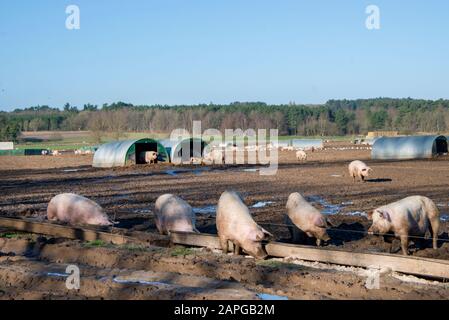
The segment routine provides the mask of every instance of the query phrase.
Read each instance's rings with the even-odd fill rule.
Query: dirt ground
[[[156,233],[152,212],[156,198],[165,192],[181,196],[197,210],[197,227],[203,233],[216,233],[213,207],[223,191],[231,189],[241,193],[250,209],[256,221],[274,234],[278,241],[290,242],[288,230],[283,226],[286,202],[289,194],[297,191],[302,193],[319,208],[328,214],[334,226],[329,232],[332,240],[325,246],[360,252],[391,252],[399,254],[399,243],[364,234],[370,224],[363,214],[381,205],[412,195],[423,195],[432,198],[440,209],[443,219],[438,250],[431,249],[431,240],[411,244],[411,253],[418,256],[449,260],[449,226],[446,218],[449,213],[449,157],[427,160],[401,161],[371,161],[369,150],[344,149],[354,145],[330,144],[326,149],[309,153],[307,163],[296,162],[295,152],[281,151],[276,175],[262,176],[252,165],[208,166],[175,166],[163,164],[107,169],[91,168],[92,156],[64,155],[60,157],[0,157],[0,215],[9,216],[44,217],[48,201],[58,193],[73,192],[89,197],[103,206],[111,217],[119,222],[118,227]],[[320,270],[286,261],[258,263],[249,258],[228,256],[205,250],[195,250],[173,256],[173,248],[146,248],[142,252],[123,248],[85,248],[82,243],[60,239],[7,239],[12,249],[6,250],[6,239],[0,239],[0,283],[0,298],[143,298],[186,298],[190,299],[243,298],[257,299],[263,293],[294,298],[327,299],[379,299],[384,298],[449,299],[448,287],[405,282],[388,275],[383,276],[380,290],[367,290],[364,285],[364,277],[350,271]],[[74,262],[81,263],[87,269],[89,286],[75,294],[63,289],[54,291],[47,289],[62,279],[50,277],[42,271]],[[366,161],[374,171],[367,182],[353,182],[347,171],[348,162],[357,159]],[[139,284],[113,280],[117,272],[127,275],[140,271],[140,277],[155,279],[168,278],[172,280],[156,284]],[[21,279],[23,286],[11,290],[13,279]],[[30,255],[30,245],[40,246]],[[125,262],[123,255],[134,257]],[[195,285],[186,285],[190,278]],[[97,260],[88,258],[95,253]],[[183,278],[173,282],[174,276]],[[214,284],[205,287],[204,282]],[[19,250],[21,245],[28,250]],[[32,282],[33,288],[27,287]]]

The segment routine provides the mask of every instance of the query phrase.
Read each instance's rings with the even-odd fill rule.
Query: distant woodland
[[[163,105],[136,105],[120,102],[100,106],[89,104],[80,107],[67,104],[60,109],[43,105],[19,109],[9,112],[0,112],[0,140],[16,140],[21,131],[57,131],[90,130],[100,139],[102,132],[112,132],[119,139],[124,132],[142,131],[153,132],[168,132],[176,128],[191,129],[193,120],[201,120],[203,129],[212,128],[221,129],[263,129],[278,128],[281,135],[323,136],[362,134],[374,130],[397,130],[404,133],[421,132],[442,132],[449,131],[449,100],[428,100],[378,98],[374,99],[346,100],[331,100],[322,105],[304,105],[292,103],[284,105],[271,105],[261,102],[236,102],[225,105],[210,104],[169,106]]]

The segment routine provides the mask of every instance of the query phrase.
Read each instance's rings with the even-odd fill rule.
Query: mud
[[[103,206],[111,218],[119,222],[116,227],[155,233],[156,229],[153,219],[154,201],[163,193],[177,194],[190,203],[197,214],[197,227],[203,233],[216,233],[214,209],[223,190],[234,189],[242,194],[256,221],[275,235],[278,241],[290,242],[288,230],[283,226],[286,200],[291,192],[300,191],[319,208],[327,214],[334,225],[329,232],[332,239],[326,246],[361,252],[391,252],[400,254],[398,241],[375,236],[367,236],[365,232],[370,224],[365,215],[374,208],[407,196],[418,194],[430,197],[438,204],[443,216],[438,250],[431,249],[431,240],[417,241],[411,245],[411,254],[419,256],[449,260],[449,223],[446,218],[449,213],[449,169],[447,156],[431,160],[397,161],[371,161],[369,150],[338,149],[345,147],[339,145],[309,154],[307,163],[297,163],[294,152],[280,152],[280,161],[277,174],[272,176],[260,176],[256,166],[218,166],[204,167],[187,165],[179,166],[161,164],[109,169],[97,169],[90,167],[92,156],[64,155],[60,157],[0,157],[0,215],[45,218],[47,202],[57,193],[74,192],[93,199]],[[146,264],[139,261],[141,253],[120,253],[134,256],[114,260],[114,255],[104,253],[99,255],[98,250],[119,250],[108,248],[84,248],[81,255],[78,242],[68,242],[64,244],[67,254],[76,254],[75,262],[95,268],[94,273],[106,268],[121,268],[175,273],[243,283],[254,299],[260,298],[257,294],[264,293],[282,297],[322,299],[333,298],[436,298],[449,297],[447,290],[441,288],[421,291],[413,289],[415,285],[387,276],[390,285],[377,292],[364,289],[363,277],[351,274],[309,269],[305,273],[285,266],[278,267],[258,265],[252,259],[224,256],[217,253],[197,253],[183,257],[174,257],[155,249]],[[353,183],[347,172],[347,165],[354,159],[364,160],[373,170],[373,175],[365,182]],[[78,298],[114,298],[119,289],[106,290],[101,293],[79,294]],[[0,283],[0,298],[27,297],[24,289],[13,292],[4,289],[3,279]],[[72,262],[55,254],[50,257],[40,256],[33,262],[53,261],[58,264]],[[118,283],[108,279],[108,286],[143,286],[138,283]],[[77,298],[66,292],[52,296],[40,295],[49,298]],[[135,297],[155,298],[165,296],[157,293]],[[33,288],[29,296],[39,296]],[[311,238],[306,244],[315,245]],[[201,298],[201,294],[188,297]],[[29,241],[17,239],[13,241]]]

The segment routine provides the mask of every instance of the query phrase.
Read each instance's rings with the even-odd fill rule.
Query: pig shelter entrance
[[[439,155],[445,154],[448,153],[448,144],[446,139],[440,137],[435,140],[433,148],[434,154]]]
[[[145,157],[145,153],[149,151],[159,152],[158,151],[158,144],[155,142],[148,142],[146,143],[136,143],[135,146],[135,158],[136,156],[135,163],[138,164],[146,164]]]

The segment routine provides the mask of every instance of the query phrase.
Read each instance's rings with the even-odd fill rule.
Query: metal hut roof
[[[156,144],[157,148],[157,152],[159,153],[158,160],[164,162],[168,161],[169,159],[168,155],[164,147],[157,140],[145,138],[146,139],[141,139],[117,141],[105,144],[100,146],[94,155],[93,162],[93,167],[99,167],[103,168],[116,167],[124,166],[132,162],[133,158],[136,159],[136,144]]]
[[[165,148],[169,156],[172,163],[179,163],[189,161],[191,156],[201,158],[203,155],[204,148],[206,147],[207,143],[203,140],[199,138],[186,138],[179,140],[171,140],[169,139],[165,140],[161,140],[161,143]],[[184,152],[184,158],[183,155],[183,150],[187,150],[185,149],[190,150],[189,154]]]
[[[430,158],[441,153],[448,153],[447,140],[445,136],[406,136],[404,137],[382,137],[377,139],[374,144],[372,150],[372,159],[391,160],[409,159]]]

